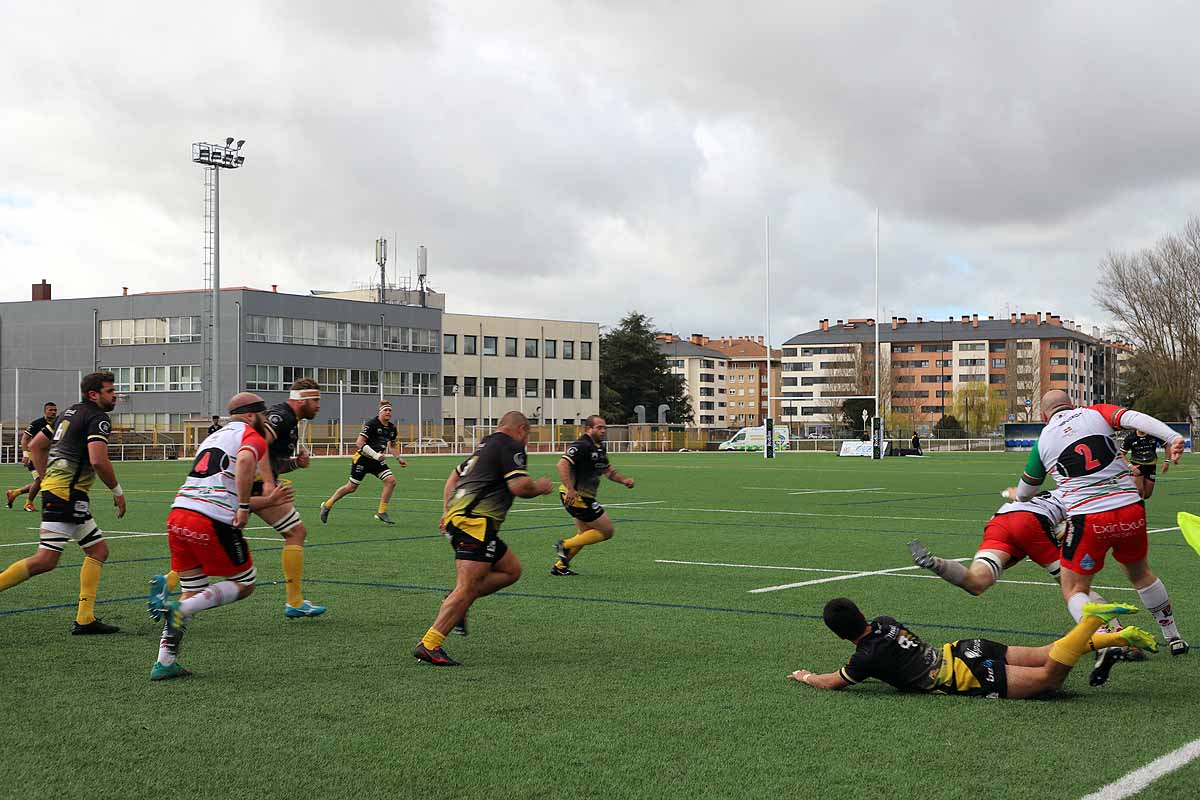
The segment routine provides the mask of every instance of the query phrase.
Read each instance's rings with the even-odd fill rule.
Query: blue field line
[[[616,599],[501,591],[492,596],[639,607],[799,619],[823,622],[823,616],[792,612],[707,606],[691,604]],[[305,583],[397,590],[430,592],[445,595],[454,587],[399,584],[328,579],[306,579]],[[911,626],[978,633],[1018,635],[1057,639],[1062,634],[1003,628],[987,628],[926,622]],[[77,607],[75,602],[0,611],[0,617],[17,614]],[[147,600],[146,594],[136,596],[101,600],[96,601],[97,605]],[[283,581],[270,581],[258,585],[281,585]]]

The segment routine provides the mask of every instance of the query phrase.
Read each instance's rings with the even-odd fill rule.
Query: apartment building
[[[768,396],[779,397],[781,388],[781,349],[772,350],[768,369],[767,348],[762,337],[747,336],[712,338],[701,336],[700,345],[720,353],[726,357],[726,420],[730,427],[749,427],[764,424],[768,411]],[[771,415],[778,421],[781,405],[777,399],[771,402]]]
[[[693,416],[692,426],[702,428],[726,428],[732,425],[729,416],[727,388],[728,357],[720,351],[700,344],[706,339],[702,334],[692,334],[687,341],[673,334],[666,333],[657,335],[657,345],[660,353],[666,356],[672,373],[683,376],[686,390]]]
[[[1063,389],[1078,403],[1102,402],[1115,392],[1120,348],[1100,338],[1095,328],[1090,336],[1076,324],[1057,315],[1012,313],[1007,320],[975,315],[939,320],[894,318],[879,329],[881,361],[880,392],[884,413],[916,428],[928,428],[953,407],[954,394],[974,384],[979,392],[1004,404],[1010,420],[1040,419],[1040,395],[1051,389]],[[817,329],[793,337],[783,344],[781,420],[807,430],[820,430],[836,423],[844,397],[874,394],[874,319],[822,320]]]

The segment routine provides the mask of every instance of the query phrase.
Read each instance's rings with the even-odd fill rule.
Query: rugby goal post
[[[876,407],[874,416],[868,416],[868,412],[864,408],[864,429],[871,430],[870,449],[870,456],[872,460],[881,459],[886,455],[887,444],[884,438],[883,418],[878,414],[878,407]],[[785,395],[779,396],[768,396],[768,411],[772,402],[777,401],[801,402],[806,401],[825,404],[832,404],[836,407],[849,400],[870,400],[877,403],[876,395],[848,395],[805,398],[790,397]],[[769,424],[774,424],[774,420],[769,420]]]

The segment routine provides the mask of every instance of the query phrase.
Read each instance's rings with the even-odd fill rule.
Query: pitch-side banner
[[[872,442],[866,442],[847,440],[842,443],[839,456],[858,456],[871,458],[873,447]],[[886,455],[889,448],[890,442],[885,440],[882,444],[883,450],[882,455]]]

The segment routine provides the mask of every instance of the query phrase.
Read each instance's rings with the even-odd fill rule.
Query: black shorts
[[[576,499],[574,504],[569,505],[566,501],[565,493],[560,492],[560,500],[567,513],[575,519],[585,523],[595,521],[606,513],[605,509],[593,498],[586,498],[580,495]]]
[[[446,531],[455,554],[455,559],[495,564],[508,552],[508,546],[498,536],[498,523],[489,517],[455,517],[446,522]]]
[[[1140,465],[1135,465],[1142,477],[1152,482],[1156,481],[1157,464]]]
[[[70,500],[65,500],[52,492],[46,491],[42,492],[43,503],[42,520],[46,522],[53,522],[73,524],[80,524],[93,518],[90,512],[90,502],[88,493],[73,488],[70,493]]]
[[[381,481],[393,474],[390,468],[384,463],[376,459],[360,454],[353,459],[350,471],[350,481],[356,485],[362,482],[366,475],[376,475]]]
[[[934,690],[947,693],[994,698],[1005,698],[1007,694],[1006,656],[1007,645],[984,639],[969,639],[955,641],[943,647],[943,658],[949,655],[949,666],[948,679],[938,684]]]

